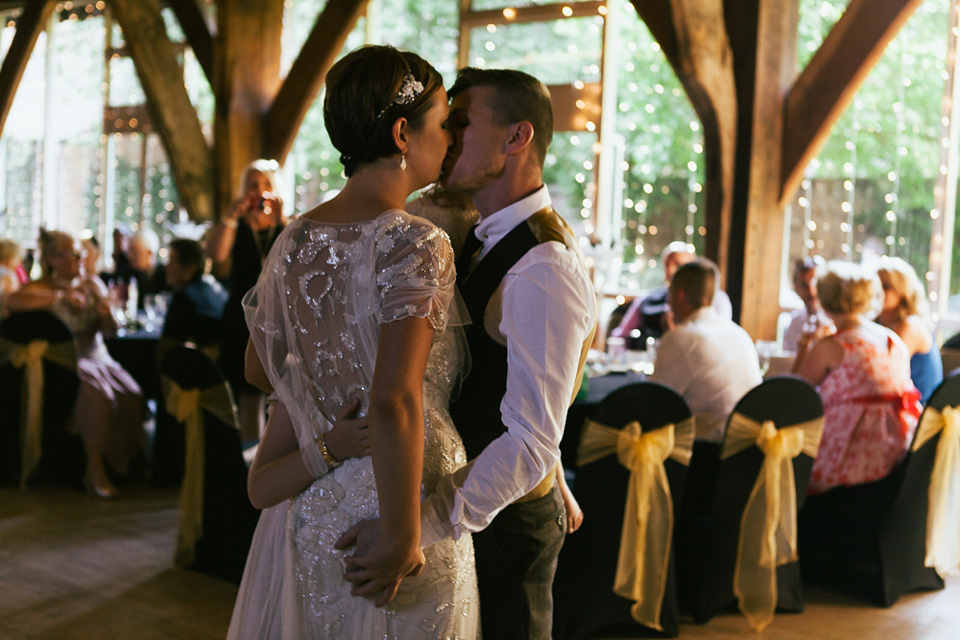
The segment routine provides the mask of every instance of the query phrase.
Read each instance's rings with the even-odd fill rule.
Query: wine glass
[[[158,296],[155,294],[148,294],[143,297],[144,312],[146,317],[146,329],[149,331],[153,330],[155,323],[159,316],[158,313]]]

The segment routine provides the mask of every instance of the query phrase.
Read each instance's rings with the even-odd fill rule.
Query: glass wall
[[[787,210],[789,264],[799,257],[810,255],[874,264],[881,255],[899,256],[913,266],[922,280],[935,280],[930,268],[931,244],[938,212],[935,191],[941,164],[944,84],[947,77],[948,16],[950,0],[925,0],[888,46],[814,160],[806,168],[802,184]],[[847,5],[839,0],[801,0],[797,66],[802,70]],[[789,273],[784,273],[782,305],[801,306],[790,290]],[[952,278],[952,294],[960,290],[960,279]],[[960,296],[951,296],[951,304],[960,312]]]
[[[460,3],[450,0],[373,0],[347,40],[343,52],[369,41],[417,51],[439,68],[448,86],[455,78],[458,56],[473,66],[519,68],[572,95],[573,89],[590,88],[596,117],[556,136],[544,172],[558,209],[574,224],[596,266],[598,287],[609,296],[638,294],[663,282],[659,254],[670,241],[683,240],[702,250],[704,231],[702,215],[703,145],[699,122],[669,64],[628,0],[566,3],[562,18],[511,20],[526,10],[548,15],[543,3],[474,0],[472,8],[481,16],[460,39]],[[166,237],[185,228],[168,161],[143,107],[143,93],[129,58],[124,54],[122,30],[108,22],[101,2],[58,4],[56,16],[31,57],[0,140],[0,233],[32,246],[40,225],[95,233],[109,244],[109,229],[118,224],[132,230],[146,224]],[[925,0],[887,49],[816,158],[807,166],[803,182],[787,210],[786,265],[805,254],[860,261],[886,254],[902,256],[931,282],[931,239],[937,235],[936,181],[941,178],[944,80],[947,74],[947,16],[950,0]],[[309,110],[285,166],[295,214],[305,212],[343,186],[342,167],[323,127],[320,95]],[[845,8],[844,0],[800,0],[798,66],[805,65]],[[286,0],[282,68],[289,69],[326,0]],[[208,137],[211,133],[213,100],[208,82],[188,46],[179,48],[187,88]],[[960,259],[952,258],[942,277],[950,279],[949,308],[960,314]],[[12,40],[17,11],[0,14],[0,48],[4,53]],[[169,37],[176,42],[184,37],[171,11],[164,12]],[[796,305],[785,268],[782,306]],[[208,1],[201,4],[211,17],[215,7]]]

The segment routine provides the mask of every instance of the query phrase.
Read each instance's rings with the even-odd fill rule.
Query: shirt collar
[[[481,255],[485,253],[516,226],[538,211],[550,205],[551,201],[546,185],[542,185],[538,190],[528,196],[497,211],[480,221],[475,231],[477,237],[483,244],[484,248]]]
[[[719,317],[719,315],[712,305],[706,305],[693,311],[680,325],[689,325],[699,320],[714,317]]]

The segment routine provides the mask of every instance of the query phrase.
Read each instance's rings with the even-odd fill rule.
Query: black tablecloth
[[[156,360],[156,351],[159,338],[159,329],[149,330],[142,329],[137,331],[120,334],[106,341],[107,348],[113,358],[130,373],[140,386],[145,399],[157,399],[161,396],[159,377]]]

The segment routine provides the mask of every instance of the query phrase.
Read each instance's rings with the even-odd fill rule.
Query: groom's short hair
[[[531,75],[517,70],[505,69],[481,69],[467,66],[459,71],[455,82],[448,92],[448,96],[451,100],[461,92],[472,87],[492,87],[495,92],[494,116],[500,125],[507,125],[523,121],[530,122],[533,127],[533,143],[540,166],[544,166],[547,150],[552,140],[554,121],[552,105],[549,91],[543,83]]]

